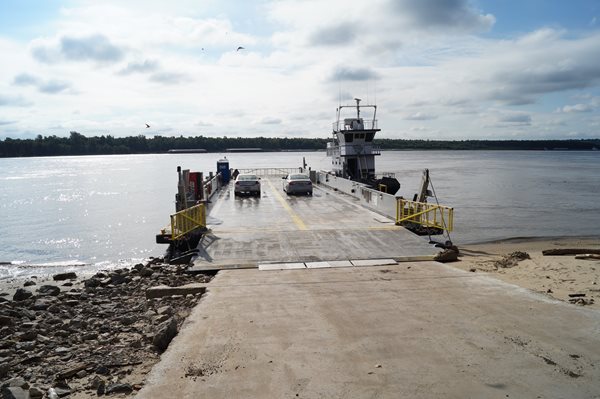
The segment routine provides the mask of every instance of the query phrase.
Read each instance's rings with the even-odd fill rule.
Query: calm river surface
[[[19,275],[52,273],[58,270],[92,269],[127,266],[149,256],[161,256],[167,246],[154,244],[156,232],[169,223],[169,214],[173,212],[177,178],[176,167],[206,172],[216,170],[216,162],[224,154],[132,155],[0,159],[0,262],[13,264],[0,264],[0,279]],[[441,203],[455,207],[455,231],[451,238],[458,244],[495,240],[515,237],[556,236],[600,236],[600,152],[567,152],[425,151],[387,151],[375,160],[378,172],[394,172],[402,185],[399,194],[411,199],[420,182],[422,170],[429,167],[434,187]],[[296,167],[301,165],[303,156],[313,169],[329,169],[329,161],[324,152],[266,153],[226,154],[232,168],[257,167]]]

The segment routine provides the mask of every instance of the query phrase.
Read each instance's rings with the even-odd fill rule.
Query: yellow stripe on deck
[[[271,188],[273,193],[277,199],[288,213],[293,221],[295,223],[299,230],[308,230],[302,219],[298,216],[287,202],[281,195],[271,182],[270,180],[266,180]]]

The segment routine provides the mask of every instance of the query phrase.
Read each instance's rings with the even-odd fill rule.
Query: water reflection
[[[161,256],[166,248],[155,243],[155,234],[169,223],[169,215],[174,212],[177,177],[176,167],[206,172],[216,170],[216,162],[224,154],[156,154],[150,155],[100,156],[36,158],[0,158],[0,234],[2,241],[0,248],[0,262],[22,261],[30,264],[59,261],[106,262],[117,264],[150,255]],[[435,189],[442,203],[455,207],[456,227],[452,238],[459,243],[506,238],[515,236],[600,235],[600,152],[468,151],[386,151],[376,159],[376,170],[394,172],[401,183],[400,195],[410,199],[419,187],[422,170],[429,167]],[[324,152],[226,154],[232,167],[298,167],[304,157],[313,170],[330,169],[330,162]],[[265,188],[260,198],[246,197],[234,198],[230,189],[224,195],[226,201],[236,201],[233,208],[241,212],[245,209],[261,206],[279,206],[274,194]],[[310,199],[289,197],[294,207],[302,200],[308,206]],[[324,195],[316,189],[314,196]]]

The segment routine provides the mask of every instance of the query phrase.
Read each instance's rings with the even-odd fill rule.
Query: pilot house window
[[[348,143],[353,142],[353,133],[346,133],[344,134],[345,138],[345,142]]]

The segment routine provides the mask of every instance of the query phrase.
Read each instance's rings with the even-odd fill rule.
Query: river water
[[[26,275],[52,273],[57,271],[122,267],[131,265],[150,256],[161,256],[166,248],[155,243],[155,234],[169,222],[169,214],[173,212],[177,179],[176,166],[207,173],[215,170],[217,161],[223,154],[156,154],[144,155],[92,156],[0,159],[0,264],[0,279]],[[455,229],[451,239],[459,244],[519,237],[600,236],[600,152],[522,151],[387,151],[375,160],[378,172],[394,172],[402,185],[399,194],[411,199],[418,187],[423,169],[430,168],[433,185],[441,203],[455,208]],[[232,168],[259,167],[296,167],[301,165],[303,156],[313,169],[328,169],[329,161],[324,152],[278,152],[263,153],[226,154]]]

